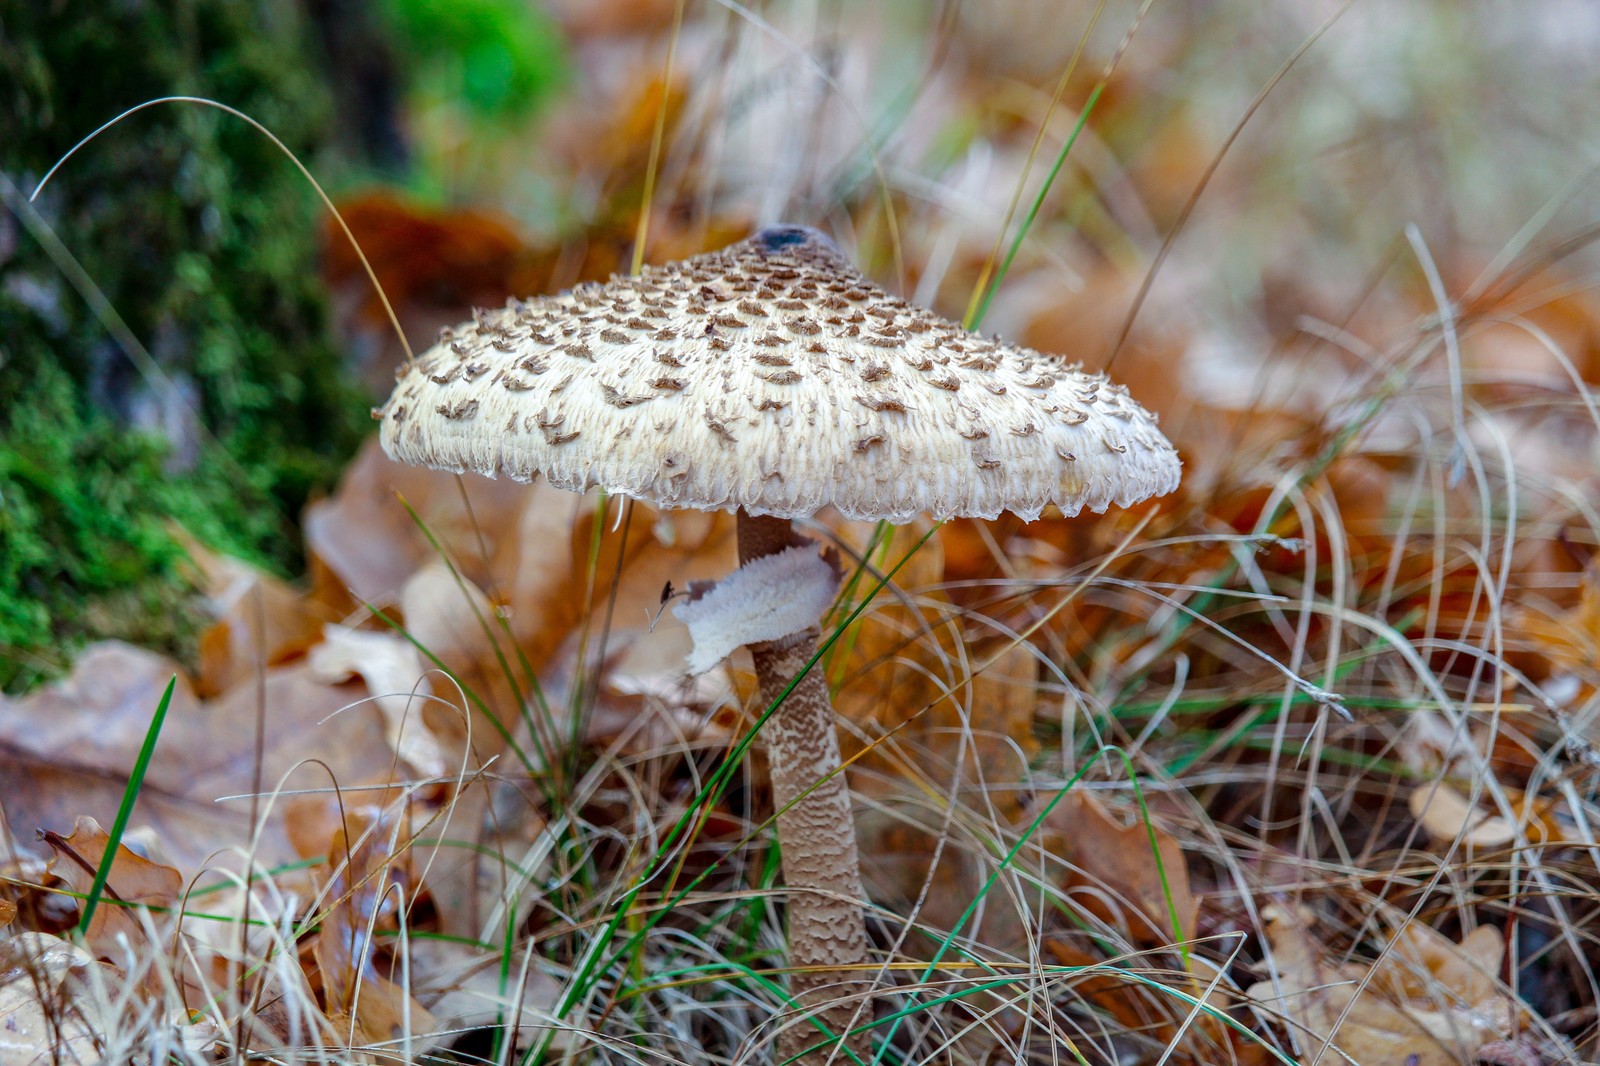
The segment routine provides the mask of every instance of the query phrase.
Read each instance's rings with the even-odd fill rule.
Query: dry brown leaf
[[[347,815],[346,798],[332,789],[288,796],[283,799],[283,819],[297,859],[314,860],[320,865],[326,865],[328,861],[327,847],[336,834],[342,831],[343,821]]]
[[[1435,931],[1414,922],[1404,927],[1375,966],[1357,962],[1334,964],[1323,961],[1321,946],[1310,934],[1310,913],[1293,914],[1273,905],[1263,912],[1278,984],[1266,980],[1253,985],[1246,994],[1292,1021],[1305,1060],[1368,1063],[1405,1063],[1411,1066],[1453,1066],[1472,1059],[1477,1049],[1510,1036],[1515,1024],[1511,999],[1495,982],[1505,947],[1500,931],[1481,926],[1457,945]]]
[[[1600,307],[1586,287],[1573,284],[1573,279],[1551,269],[1511,290],[1495,289],[1464,310],[1464,320],[1472,328],[1462,329],[1462,360],[1481,378],[1475,387],[1482,391],[1524,387],[1530,378],[1541,378],[1560,390],[1573,388],[1567,368],[1569,362],[1588,383],[1600,380]],[[1529,306],[1528,293],[1534,285],[1558,296]]]
[[[495,607],[478,586],[456,575],[441,559],[429,561],[407,579],[400,592],[400,607],[406,630],[411,639],[455,673],[463,674],[494,657]]]
[[[472,208],[441,211],[382,191],[363,193],[340,202],[340,211],[354,238],[352,243],[330,214],[324,234],[324,272],[334,296],[340,330],[351,337],[351,348],[364,354],[359,366],[363,382],[376,394],[390,388],[393,368],[406,354],[355,249],[362,248],[415,351],[431,343],[438,329],[466,318],[473,307],[502,305],[506,298],[542,291],[549,273],[551,253],[527,246],[510,219]]]
[[[650,147],[657,125],[661,123],[663,135],[670,139],[682,113],[688,92],[682,75],[668,83],[659,77],[650,78],[637,86],[621,104],[601,137],[595,138],[590,147],[591,165],[600,173],[608,173],[630,184],[637,183],[648,165]],[[661,249],[652,242],[653,254],[663,258]],[[584,8],[593,8],[599,5],[585,3]]]
[[[1566,838],[1558,823],[1550,815],[1552,802],[1531,797],[1515,789],[1506,789],[1507,796],[1518,816],[1518,823],[1471,804],[1467,797],[1445,781],[1415,787],[1409,801],[1411,813],[1436,841],[1449,845],[1459,839],[1468,850],[1498,850],[1514,845],[1519,826],[1529,841],[1535,843],[1557,842]]]
[[[146,785],[171,792],[182,792],[193,765],[164,758],[177,737],[175,748],[203,743],[198,699],[177,663],[161,655],[119,642],[102,642],[84,649],[69,676],[16,700],[0,695],[0,741],[52,763],[110,774],[127,774],[141,746],[168,682],[178,677],[155,759],[146,775]],[[0,787],[0,796],[12,792]]]
[[[927,718],[944,690],[937,681],[943,677],[953,690],[957,685],[937,609],[908,602],[908,592],[915,594],[941,580],[942,562],[936,538],[917,550],[841,639],[823,663],[835,688],[834,710],[848,726],[840,732],[843,754],[849,759],[868,742],[879,741],[852,765],[851,788],[868,795],[890,795],[906,781],[926,790],[948,789],[952,768],[940,772],[924,764],[937,760],[923,757]],[[880,573],[899,562],[920,538],[922,530],[903,526],[869,560]],[[867,537],[859,527],[845,527],[845,537],[859,553],[866,548]],[[857,603],[876,583],[871,573],[864,573],[854,590],[846,589]]]
[[[1082,288],[1065,293],[1060,285],[1046,286],[1037,297],[1038,306],[1019,336],[1020,342],[1043,351],[1068,353],[1094,367],[1110,353],[1124,328],[1128,305],[1134,300],[1142,278],[1138,271],[1127,271],[1110,265],[1097,267],[1083,279]],[[1127,339],[1117,356],[1115,369],[1118,382],[1126,386],[1151,411],[1169,417],[1189,408],[1193,399],[1185,395],[1183,378],[1172,370],[1189,341],[1182,329],[1152,327],[1147,323]]]
[[[409,944],[412,992],[430,1011],[443,1030],[460,1030],[507,1023],[535,1034],[556,1023],[554,1010],[563,990],[555,980],[538,968],[537,960],[518,958],[510,965],[510,985],[502,992],[499,956],[470,945],[452,941],[412,939]],[[554,1045],[561,1049],[567,1042],[559,1032]],[[524,974],[523,961],[529,962]]]
[[[311,949],[321,987],[324,1010],[336,1029],[358,1045],[387,1044],[400,1040],[424,1051],[435,1043],[425,1036],[438,1030],[430,1013],[401,987],[382,975],[374,964],[374,933],[394,928],[400,897],[409,898],[413,880],[399,822],[405,808],[356,807],[347,810],[345,822],[335,833],[327,848],[331,875],[327,894],[330,904]]]
[[[424,1053],[441,1045],[450,1038],[438,1034],[440,1028],[431,1014],[399,985],[383,977],[365,975],[360,982],[358,992],[348,1009],[329,1009],[328,1019],[334,1031],[353,1048],[368,1046],[380,1048],[409,1046],[413,1053]],[[386,1056],[373,1062],[387,1060]]]
[[[522,716],[517,712],[533,695],[520,659],[528,652],[520,646],[506,619],[512,608],[493,603],[476,584],[455,573],[441,560],[432,558],[406,580],[399,597],[407,637],[449,670],[459,683],[435,676],[432,687],[446,699],[423,701],[415,709],[446,753],[452,769],[459,767],[461,755],[469,745],[480,762],[501,751],[504,744],[494,726],[468,717],[479,713],[475,702],[464,696],[463,689],[476,695],[507,727]],[[559,535],[564,540],[569,532],[563,528]]]
[[[17,912],[16,904],[8,899],[0,898],[0,929],[8,925],[16,918]]]
[[[267,667],[278,665],[304,652],[318,637],[322,620],[315,604],[285,582],[241,560],[211,551],[176,525],[172,530],[200,575],[199,585],[215,621],[201,634],[199,672],[195,684],[199,696],[216,696]]]
[[[1036,651],[1027,644],[965,632],[961,610],[936,588],[945,579],[944,539],[936,535],[914,553],[840,641],[827,664],[836,685],[835,708],[842,720],[841,743],[848,756],[872,742],[872,748],[851,765],[851,789],[889,803],[909,793],[946,797],[956,782],[960,800],[1007,823],[1019,816],[1022,790],[1011,786],[1026,779],[1030,760],[1039,751],[1033,725],[1039,697]],[[920,920],[935,928],[949,928],[983,879],[976,865],[957,849],[946,849],[938,866],[929,871],[933,834],[896,818],[867,818],[857,827],[868,874],[883,897],[916,900],[932,877]],[[965,931],[995,945],[1019,945],[1025,934],[1014,913],[1000,906],[986,909],[980,929]],[[870,560],[880,572],[898,564],[926,533],[924,525],[897,527]],[[842,537],[861,552],[871,527],[846,524]],[[976,541],[958,540],[959,549],[969,554],[982,550]],[[853,595],[862,597],[876,579],[865,575]]]
[[[1545,690],[1564,694],[1563,702],[1570,707],[1580,707],[1591,698],[1600,680],[1600,556],[1596,556],[1582,574],[1578,604],[1553,618],[1526,608],[1514,612],[1514,628],[1544,661],[1544,673],[1548,674]],[[1589,735],[1590,740],[1600,740],[1600,732],[1591,727]]]
[[[110,821],[118,809],[126,783],[116,777],[11,750],[0,743],[0,803],[11,822],[31,829],[69,826],[78,811],[93,811]],[[154,827],[160,835],[166,857],[181,870],[195,872],[215,849],[225,843],[249,840],[248,811],[221,809],[213,802],[173,796],[147,786],[139,799],[138,816],[143,823]],[[39,884],[42,868],[28,851],[18,851],[9,856],[0,853],[0,871],[24,883]],[[279,854],[277,834],[268,833],[264,850]]]
[[[1104,959],[1065,939],[1052,937],[1044,941],[1045,949],[1055,965],[1082,969],[1086,972],[1074,978],[1071,985],[1073,994],[1109,1013],[1116,1021],[1129,1030],[1143,1030],[1151,1024],[1151,1005],[1141,987],[1112,968],[1104,965]],[[1166,1039],[1166,1034],[1160,1034],[1157,1039]]]
[[[549,851],[539,846],[547,824],[538,808],[541,798],[527,780],[474,778],[452,795],[448,834],[428,833],[443,838],[436,844],[414,844],[413,864],[423,872],[425,889],[434,906],[440,933],[476,940],[485,936],[485,924],[503,907],[511,908],[502,921],[516,929],[538,902],[537,893],[526,891],[527,880],[542,876],[549,865]]]
[[[665,512],[634,502],[622,529],[616,500],[598,517],[595,496],[580,497],[547,487],[550,494],[529,496],[520,518],[517,537],[506,539],[495,569],[513,575],[504,592],[512,630],[535,667],[547,662],[587,621],[597,624],[609,615],[615,627],[628,630],[648,623],[660,610],[661,591],[668,581],[683,589],[690,581],[719,578],[736,568],[735,521],[730,513],[689,511]],[[591,569],[590,556],[597,521],[601,523],[598,555]],[[668,617],[660,631],[663,635],[681,628]],[[615,601],[611,602],[612,582],[616,583]]]
[[[948,842],[939,849],[937,829],[915,824],[915,814],[895,813],[877,803],[857,817],[863,875],[874,900],[898,913],[913,916],[918,928],[934,933],[954,930],[983,886],[992,864],[973,856],[963,845]],[[1001,951],[1023,953],[1037,934],[1029,915],[1019,914],[1015,901],[998,892],[989,895],[984,906],[968,918],[960,933]],[[921,906],[913,914],[913,906],[920,900]]]
[[[1026,779],[1028,755],[1035,749],[1032,728],[1038,697],[1035,654],[1027,644],[1011,643],[973,651],[975,667],[984,666],[957,700],[940,701],[912,726],[910,738],[897,738],[899,750],[907,751],[934,788],[945,792],[958,764],[969,802],[984,810],[991,798],[1001,819],[1017,817],[1016,791],[996,787]],[[985,879],[980,865],[958,847],[946,848],[930,874],[929,861],[935,851],[934,834],[897,818],[866,817],[857,822],[868,874],[883,896],[910,901],[917,898],[927,877],[934,881],[918,920],[934,928],[950,929]],[[985,943],[1008,949],[1021,949],[1030,934],[1014,907],[998,902],[984,910],[979,928],[963,930]],[[866,779],[867,787],[883,791],[905,784],[874,775]],[[986,795],[969,797],[981,789]]]
[[[349,788],[388,782],[393,764],[392,750],[384,741],[381,712],[362,703],[363,691],[360,685],[330,686],[316,679],[304,660],[267,672],[259,691],[253,680],[204,705],[205,739],[172,748],[172,758],[182,753],[192,774],[186,793],[202,799],[249,793],[256,765],[255,738],[259,716],[262,735],[261,779],[264,792],[273,793],[284,780],[288,789],[334,786]],[[248,811],[249,800],[234,800],[227,807]],[[275,831],[269,843],[275,846],[286,838]],[[287,847],[279,857],[273,848],[271,862],[289,857]]]
[[[394,756],[384,741],[379,711],[359,704],[360,686],[331,687],[312,680],[304,660],[249,678],[218,698],[201,704],[181,675],[141,793],[138,817],[157,831],[169,860],[188,874],[217,859],[215,853],[250,842],[252,803],[248,798],[217,803],[218,797],[248,794],[256,777],[258,725],[262,790],[270,794],[289,773],[289,788],[371,785],[389,779]],[[36,827],[63,828],[78,814],[89,813],[108,823],[116,814],[128,772],[134,764],[165,685],[179,669],[169,659],[122,644],[105,642],[86,649],[69,677],[14,701],[0,696],[0,796],[8,822],[25,834]],[[271,865],[294,858],[280,821],[270,815],[256,844],[256,860]]]
[[[379,190],[348,199],[340,204],[342,221],[356,237],[354,245],[331,217],[327,223],[325,271],[334,286],[351,284],[364,296],[363,313],[374,326],[387,326],[387,317],[367,278],[364,263],[357,256],[357,245],[363,250],[391,304],[402,308],[421,304],[440,306],[459,315],[472,306],[500,304],[507,298],[537,291],[531,269],[535,261],[509,218],[474,209],[438,211]]]
[[[410,806],[413,830],[431,822],[435,828],[425,833],[430,841],[414,841],[406,854],[411,868],[422,871],[426,893],[437,916],[438,932],[475,940],[484,935],[484,923],[502,904],[530,909],[537,904],[537,894],[524,891],[526,878],[538,876],[548,863],[547,852],[537,846],[547,824],[537,808],[541,800],[524,780],[521,787],[510,778],[472,777],[446,795],[449,811],[440,811],[413,796]],[[283,817],[298,855],[327,866],[329,841],[342,840],[348,809],[333,792],[293,796],[286,800]],[[515,927],[516,917],[505,919]]]
[[[1409,801],[1410,812],[1436,840],[1447,843],[1460,839],[1468,848],[1502,848],[1516,840],[1516,826],[1503,817],[1479,810],[1464,796],[1447,783],[1438,782],[1414,788]]]
[[[735,568],[734,523],[731,514],[692,512],[662,513],[635,503],[626,531],[614,528],[620,503],[614,501],[600,518],[600,554],[591,567],[597,497],[572,494],[541,482],[531,485],[446,474],[389,462],[374,441],[350,467],[335,497],[309,508],[305,527],[318,597],[344,607],[363,600],[382,605],[402,599],[411,584],[408,621],[419,620],[424,636],[435,639],[448,627],[462,639],[445,643],[459,659],[442,655],[453,667],[460,661],[465,681],[495,694],[497,711],[508,721],[516,710],[497,706],[514,696],[466,598],[482,610],[487,602],[438,576],[439,556],[395,496],[396,490],[415,509],[467,583],[487,592],[506,618],[520,650],[536,671],[588,620],[609,615],[623,629],[644,624],[657,612],[662,585],[720,576]],[[525,683],[513,647],[503,648],[520,685]],[[617,583],[615,603],[608,605],[614,579]]]
[[[992,521],[969,519],[951,519],[942,526],[937,537],[944,563],[943,576],[947,582],[975,583],[1006,576],[1009,563],[1004,548],[1024,525],[1014,514],[1007,512]]]
[[[719,577],[735,568],[735,521],[729,513],[660,512],[636,502],[622,523],[615,504],[598,517],[594,499],[552,490],[557,498],[530,496],[520,523],[521,537],[506,542],[495,568],[514,577],[504,588],[506,612],[519,648],[537,671],[553,721],[547,722],[535,711],[542,742],[532,743],[524,714],[510,724],[525,752],[547,751],[572,732],[565,715],[571,701],[561,694],[574,683],[579,645],[592,657],[604,650],[606,678],[626,678],[626,688],[599,702],[587,724],[588,739],[627,731],[635,719],[629,708],[644,702],[629,695],[691,689],[683,683],[688,642],[685,628],[667,613],[652,633],[644,628],[661,613],[661,592],[668,583],[680,588],[695,580]],[[500,705],[513,712],[521,705],[496,663],[490,660],[478,669]],[[691,725],[677,711],[682,699],[662,701],[670,712],[646,734],[659,740],[657,725]],[[599,521],[599,554],[591,566],[589,555]],[[521,683],[521,670],[513,657],[513,671]],[[602,636],[601,623],[608,618],[611,623]]]
[[[590,624],[610,619],[605,649],[626,648],[636,660],[623,667],[633,676],[669,668],[681,674],[685,646],[680,627],[671,621],[639,640],[632,632],[659,614],[661,587],[724,574],[735,566],[733,516],[692,512],[664,514],[633,504],[625,527],[618,528],[618,503],[597,515],[597,496],[584,497],[539,484],[515,487],[515,497],[480,499],[479,478],[462,479],[474,501],[470,515],[450,477],[389,463],[378,454],[366,454],[351,469],[335,500],[308,518],[308,536],[327,576],[340,571],[358,596],[399,598],[409,635],[441,658],[509,730],[523,730],[523,702],[534,702],[523,660],[551,687],[549,662]],[[434,701],[412,701],[410,714],[438,738],[449,768],[457,766],[469,721]],[[402,491],[446,548],[461,577],[460,582],[411,523],[398,501],[372,489],[373,478],[403,477]],[[366,677],[385,692],[409,692],[420,665]],[[499,732],[473,720],[472,745],[476,759],[486,759],[502,750]],[[356,667],[356,660],[336,657],[327,645],[313,649],[313,659],[329,678]],[[521,738],[528,752],[547,751],[567,730],[558,720],[538,745]],[[400,701],[389,699],[388,718],[392,733]],[[435,683],[434,689],[454,701],[454,692]],[[391,642],[395,655],[413,655]],[[598,555],[590,560],[598,533]]]
[[[305,511],[304,526],[314,597],[341,615],[366,603],[393,604],[410,575],[438,555],[398,497],[403,497],[467,578],[482,587],[490,587],[492,577],[506,571],[486,565],[484,548],[492,559],[518,536],[517,520],[531,497],[547,499],[546,493],[574,502],[579,498],[544,485],[524,486],[508,480],[467,477],[396,463],[385,457],[377,440],[371,439],[347,469],[333,498],[315,502]]]
[[[981,774],[986,783],[998,786],[1025,781],[1031,759],[1040,749],[1034,734],[1034,724],[1039,705],[1038,654],[1029,644],[1008,640],[969,644],[976,670],[971,679],[970,739],[966,756],[973,776]],[[946,745],[958,742],[965,723],[953,710],[946,710],[929,724],[930,728],[943,731]],[[1011,814],[1011,804],[1003,801],[1001,805]]]
[[[99,964],[84,950],[54,936],[36,932],[22,932],[0,939],[0,1066],[52,1066],[64,1062],[100,1062],[100,1036],[89,1023],[90,1012],[75,1006],[82,993],[77,979]]]
[[[358,675],[365,684],[383,718],[385,740],[398,757],[424,778],[443,778],[452,767],[452,760],[427,724],[423,709],[432,703],[433,690],[419,652],[408,640],[396,634],[359,631],[342,626],[329,626],[324,629],[323,641],[312,648],[307,660],[313,678],[328,684],[341,684]]]
[[[583,569],[572,552],[572,533],[584,510],[593,511],[593,503],[586,498],[567,493],[563,497],[527,501],[518,513],[512,535],[504,539],[494,570],[505,577],[504,586],[513,629],[522,647],[530,648],[534,663],[541,662],[540,649],[547,653],[569,633],[580,617],[581,604],[574,603],[568,587],[574,575]]]
[[[86,934],[87,943],[103,957],[119,958],[118,937],[125,937],[128,945],[138,951],[147,945],[143,931],[131,907],[140,905],[161,909],[173,908],[183,888],[183,877],[176,869],[151,862],[119,844],[103,893]],[[93,817],[78,817],[71,835],[65,838],[47,833],[46,840],[56,854],[49,871],[64,881],[76,893],[88,895],[111,840]],[[155,918],[158,929],[168,919]]]
[[[586,37],[617,34],[636,35],[658,32],[670,24],[673,18],[674,6],[671,0],[551,0],[548,6],[551,15],[559,21],[570,38],[579,43],[587,43]]]
[[[1192,892],[1183,850],[1175,837],[1157,823],[1152,823],[1157,843],[1153,853],[1150,840],[1151,827],[1134,811],[1131,817],[1114,814],[1091,793],[1074,788],[1045,819],[1040,835],[1040,845],[1069,865],[1063,881],[1071,896],[1096,917],[1128,933],[1133,942],[1143,947],[1167,946],[1194,935],[1200,904]]]
[[[1393,996],[1411,999],[1430,999],[1447,996],[1468,1004],[1486,1003],[1501,997],[1496,978],[1505,952],[1505,935],[1498,927],[1480,925],[1467,933],[1457,945],[1430,927],[1414,921],[1404,924],[1392,937],[1392,946],[1384,961],[1373,969],[1373,986]]]
[[[1208,1013],[1191,1017],[1187,1003],[1137,980],[1069,939],[1052,936],[1043,940],[1043,948],[1056,965],[1083,969],[1070,980],[1071,994],[1105,1011],[1127,1030],[1140,1032],[1174,1051],[1170,1062],[1206,1066],[1228,1063],[1232,1066],[1264,1066],[1275,1061],[1262,1041],[1245,1036]],[[1184,992],[1197,995],[1205,990],[1198,980],[1181,987]],[[1225,984],[1213,998],[1213,1006],[1227,1006],[1215,1000],[1231,997]]]

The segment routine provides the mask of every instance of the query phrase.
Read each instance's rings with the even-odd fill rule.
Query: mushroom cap
[[[399,462],[526,480],[540,477],[579,493],[596,487],[667,508],[732,509],[795,519],[830,505],[852,519],[904,522],[919,514],[992,518],[1009,510],[1030,521],[1051,503],[1067,514],[1131,504],[1176,488],[1182,464],[1150,414],[1108,379],[1049,355],[989,340],[889,294],[862,276],[825,234],[803,227],[779,225],[716,252],[474,315],[474,321],[442,332],[438,344],[399,370],[397,387],[380,411],[382,446]]]

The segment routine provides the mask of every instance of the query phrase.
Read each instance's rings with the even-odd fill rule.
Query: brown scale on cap
[[[668,507],[744,510],[798,518],[830,504],[851,518],[904,521],[919,513],[992,517],[1008,509],[1030,520],[1051,504],[1069,514],[1128,504],[1175,488],[1181,466],[1153,417],[1108,380],[1048,355],[983,338],[887,293],[859,273],[825,235],[801,227],[774,227],[729,248],[558,294],[475,312],[473,322],[441,331],[438,344],[402,371],[394,395],[380,414],[385,449],[404,462],[529,480],[540,475],[576,492],[598,487]],[[559,394],[562,424],[509,435],[503,428],[550,409]]]

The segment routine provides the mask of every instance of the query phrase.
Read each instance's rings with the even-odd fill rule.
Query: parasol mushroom
[[[834,575],[790,523],[829,505],[848,518],[902,523],[919,514],[992,518],[1007,510],[1032,521],[1049,505],[1067,514],[1127,505],[1176,488],[1181,463],[1151,416],[1120,387],[1054,357],[985,339],[883,291],[860,274],[824,234],[805,227],[778,225],[723,250],[475,315],[473,322],[442,333],[438,345],[401,369],[395,392],[378,412],[383,448],[396,460],[448,470],[548,481],[577,493],[599,488],[666,508],[735,509],[741,570],[701,602],[680,610],[697,641],[701,668],[740,642],[751,645],[762,701],[773,703],[812,657]],[[788,906],[795,999],[838,1035],[858,1006],[839,997],[868,991],[865,979],[842,968],[870,961],[854,830],[828,691],[818,670],[803,676],[765,726]],[[795,1025],[780,1037],[780,1060],[816,1041]]]

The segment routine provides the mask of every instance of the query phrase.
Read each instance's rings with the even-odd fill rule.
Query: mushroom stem
[[[792,993],[805,1012],[838,1036],[872,1018],[870,1008],[860,1009],[871,984],[861,971],[833,969],[870,962],[863,907],[865,903],[849,791],[843,771],[832,706],[823,672],[817,667],[802,677],[764,726],[770,770],[787,898]],[[814,626],[792,636],[750,646],[762,704],[771,705],[812,657],[821,631]],[[750,515],[741,509],[736,519],[740,565],[806,542],[786,519]],[[783,1062],[821,1039],[815,1027],[803,1021],[787,1026],[779,1035],[776,1061]],[[864,1033],[845,1039],[845,1046],[865,1058],[871,1051]],[[826,1047],[800,1061],[821,1064],[830,1057]]]

